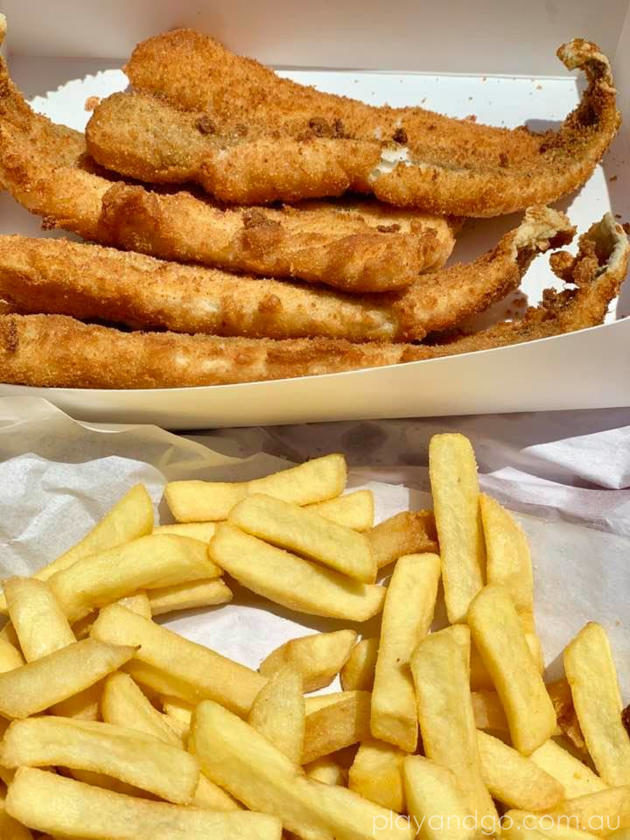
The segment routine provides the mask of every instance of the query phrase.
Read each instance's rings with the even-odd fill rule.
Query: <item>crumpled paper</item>
[[[268,429],[222,430],[185,438],[151,426],[97,425],[77,422],[44,400],[27,397],[0,398],[0,571],[2,575],[30,573],[74,544],[133,483],[143,482],[148,488],[162,522],[171,520],[161,498],[165,481],[176,479],[245,480],[288,466],[291,462],[333,451],[344,451],[351,465],[349,487],[370,487],[375,493],[377,522],[403,509],[430,505],[426,464],[429,436],[438,431],[459,430],[471,437],[479,462],[482,487],[515,512],[529,535],[535,570],[537,623],[551,677],[560,674],[562,648],[587,620],[602,621],[610,634],[624,698],[630,701],[630,412],[584,413],[322,424]],[[165,617],[166,625],[254,668],[275,647],[290,638],[315,631],[341,628],[345,623],[291,613],[236,586],[233,604]],[[376,631],[376,622],[356,628],[370,635]]]

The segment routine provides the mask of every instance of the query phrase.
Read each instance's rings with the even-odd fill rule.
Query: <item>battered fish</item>
[[[522,320],[500,325],[442,346],[433,346],[371,342],[360,344],[326,338],[277,341],[269,339],[226,338],[170,333],[121,332],[109,327],[86,325],[65,315],[0,315],[0,374],[6,383],[40,386],[90,388],[148,388],[227,384],[320,374],[427,359],[518,343],[592,326],[602,320],[628,269],[629,245],[623,229],[608,215],[581,238],[578,258],[565,254],[555,256],[554,266],[563,278],[576,286],[559,293],[547,292],[540,307],[531,308]]]
[[[506,130],[449,118],[416,107],[404,108],[377,107],[308,88],[282,78],[253,60],[237,57],[211,38],[189,30],[175,30],[140,43],[125,69],[135,90],[105,99],[95,110],[87,129],[88,148],[96,161],[117,172],[152,183],[198,182],[207,192],[224,201],[243,204],[339,195],[349,190],[373,194],[385,202],[445,214],[468,216],[493,216],[556,200],[585,182],[605,152],[620,123],[609,60],[591,43],[578,38],[559,48],[558,55],[568,69],[583,69],[589,82],[581,102],[557,132],[534,134],[524,129]]]
[[[160,261],[143,255],[60,240],[8,236],[0,237],[0,295],[21,313],[63,314],[86,320],[103,320],[135,328],[171,330],[177,332],[276,338],[322,337],[361,340],[409,341],[422,339],[428,332],[452,328],[516,288],[535,254],[568,243],[574,231],[565,214],[546,208],[530,208],[520,226],[503,237],[495,248],[475,261],[421,276],[402,293],[356,296],[282,281],[233,275],[217,270]]]
[[[254,208],[222,209],[185,191],[167,195],[106,178],[86,155],[83,136],[33,112],[10,80],[4,60],[0,60],[0,180],[17,201],[33,213],[43,216],[46,227],[60,227],[93,241],[170,259],[196,262],[232,270],[277,277],[295,277],[308,282],[320,283],[352,292],[382,292],[409,286],[421,271],[444,263],[455,241],[450,221],[417,213],[389,212],[371,203],[358,210],[319,203],[312,207],[270,209]]]

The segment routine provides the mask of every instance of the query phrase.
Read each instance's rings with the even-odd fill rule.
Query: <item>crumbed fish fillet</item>
[[[422,208],[430,212],[466,216],[493,216],[556,200],[585,182],[613,139],[620,121],[610,64],[596,45],[578,38],[560,47],[557,55],[568,69],[582,69],[589,80],[581,102],[558,131],[535,134],[523,129],[507,130],[449,118],[416,107],[402,108],[378,107],[315,90],[282,78],[254,61],[236,56],[210,37],[188,30],[175,30],[152,38],[137,47],[125,69],[135,90],[106,98],[94,111],[87,129],[89,151],[99,163],[117,172],[149,182],[172,183],[196,181],[209,193],[224,201],[243,204],[339,195],[349,190],[373,194],[381,200],[398,206]]]
[[[565,215],[549,208],[529,208],[520,226],[506,234],[492,250],[470,264],[460,264],[421,276],[402,292],[374,295],[353,295],[291,282],[229,274],[219,270],[162,261],[140,254],[62,240],[7,236],[0,237],[0,295],[21,313],[65,314],[84,320],[100,320],[148,330],[167,329],[175,332],[274,338],[324,337],[363,340],[405,341],[422,339],[427,333],[452,328],[516,288],[535,254],[569,242],[574,231]]]
[[[266,276],[292,277],[353,292],[383,292],[410,286],[421,271],[440,265],[447,258],[454,240],[452,223],[420,213],[392,213],[371,203],[356,210],[351,206],[320,204],[302,207],[224,209],[184,191],[168,195],[110,179],[86,156],[83,136],[32,112],[11,81],[4,60],[0,60],[0,181],[21,205],[43,218],[46,226],[64,228],[92,241],[175,260],[188,261]]]
[[[562,251],[552,258],[556,272],[575,287],[561,292],[547,292],[540,306],[529,309],[523,319],[503,324],[436,346],[370,342],[358,344],[332,339],[297,339],[278,341],[270,339],[222,338],[164,333],[124,332],[108,327],[88,325],[67,316],[49,315],[0,315],[0,376],[4,382],[24,385],[81,388],[152,388],[228,384],[315,375],[436,358],[447,355],[497,347],[560,334],[600,323],[627,272],[629,248],[624,230],[608,215],[581,238],[579,255],[574,258]]]

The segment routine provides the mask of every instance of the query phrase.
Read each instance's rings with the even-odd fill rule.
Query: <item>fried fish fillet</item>
[[[144,181],[166,183],[198,182],[207,192],[224,201],[243,204],[337,195],[350,191],[375,194],[380,200],[400,206],[424,208],[428,212],[466,216],[494,216],[553,201],[584,183],[614,137],[620,121],[609,60],[591,43],[578,38],[559,48],[558,55],[568,69],[583,69],[589,82],[579,106],[567,117],[559,131],[534,134],[523,128],[509,130],[453,119],[419,108],[374,107],[351,99],[317,91],[280,77],[257,62],[236,56],[213,39],[190,30],[174,30],[145,41],[137,47],[125,68],[134,90],[107,98],[95,109],[87,129],[88,146],[94,158],[109,169]]]
[[[197,262],[226,269],[278,277],[295,277],[308,282],[325,284],[351,292],[378,292],[404,288],[413,282],[421,271],[444,263],[454,243],[453,227],[447,219],[391,210],[368,203],[357,209],[320,203],[310,207],[272,209],[254,208],[222,209],[185,191],[165,195],[104,177],[86,156],[83,136],[32,112],[10,80],[4,61],[0,61],[0,180],[17,201],[33,213],[43,216],[46,227],[60,227],[93,241],[176,260]]]
[[[439,346],[369,342],[359,344],[327,338],[283,340],[217,337],[148,332],[125,333],[109,327],[89,325],[62,315],[0,315],[0,375],[4,382],[37,386],[89,388],[156,388],[240,383],[330,373],[420,360],[502,346],[551,336],[599,324],[626,274],[630,247],[623,229],[608,215],[581,238],[579,255],[574,258],[562,251],[554,257],[555,270],[567,281],[576,286],[560,293],[547,292],[540,306],[529,309],[522,320],[502,324]]]
[[[521,225],[504,236],[494,249],[470,264],[461,264],[420,276],[409,288],[397,293],[358,296],[276,280],[239,276],[213,269],[160,261],[143,255],[61,240],[8,236],[0,237],[0,295],[19,312],[68,315],[84,320],[102,320],[137,328],[230,336],[268,337],[278,339],[308,337],[346,338],[352,341],[374,340],[406,341],[423,339],[427,333],[452,328],[516,288],[535,254],[570,242],[574,230],[563,213],[544,208],[529,208]]]

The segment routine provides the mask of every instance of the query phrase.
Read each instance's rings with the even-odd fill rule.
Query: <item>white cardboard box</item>
[[[624,120],[630,125],[630,4],[623,0],[531,0],[526,4],[496,0],[430,3],[419,0],[308,2],[234,0],[230,3],[129,0],[82,3],[71,0],[42,4],[32,0],[5,0],[2,9],[9,21],[8,49],[12,75],[40,111],[80,128],[89,117],[82,106],[88,96],[125,88],[125,77],[119,72],[94,75],[119,66],[138,40],[173,26],[189,25],[211,33],[233,49],[276,66],[299,81],[376,103],[419,104],[460,118],[474,113],[481,122],[515,126],[525,122],[539,128],[562,119],[578,100],[579,86],[554,57],[561,42],[580,35],[596,41],[612,59]],[[152,422],[174,429],[351,419],[630,406],[630,290],[629,283],[602,327],[507,348],[390,367],[266,383],[147,391],[46,389],[0,386],[0,395],[22,393],[44,396],[78,418],[124,422]],[[559,203],[582,232],[608,209],[630,221],[630,168],[628,127],[624,126],[605,160],[582,190]],[[465,261],[482,252],[518,221],[517,216],[468,223],[453,257]],[[0,231],[40,234],[39,223],[4,195],[0,195]],[[536,303],[542,289],[554,283],[544,255],[531,268],[521,289]]]

